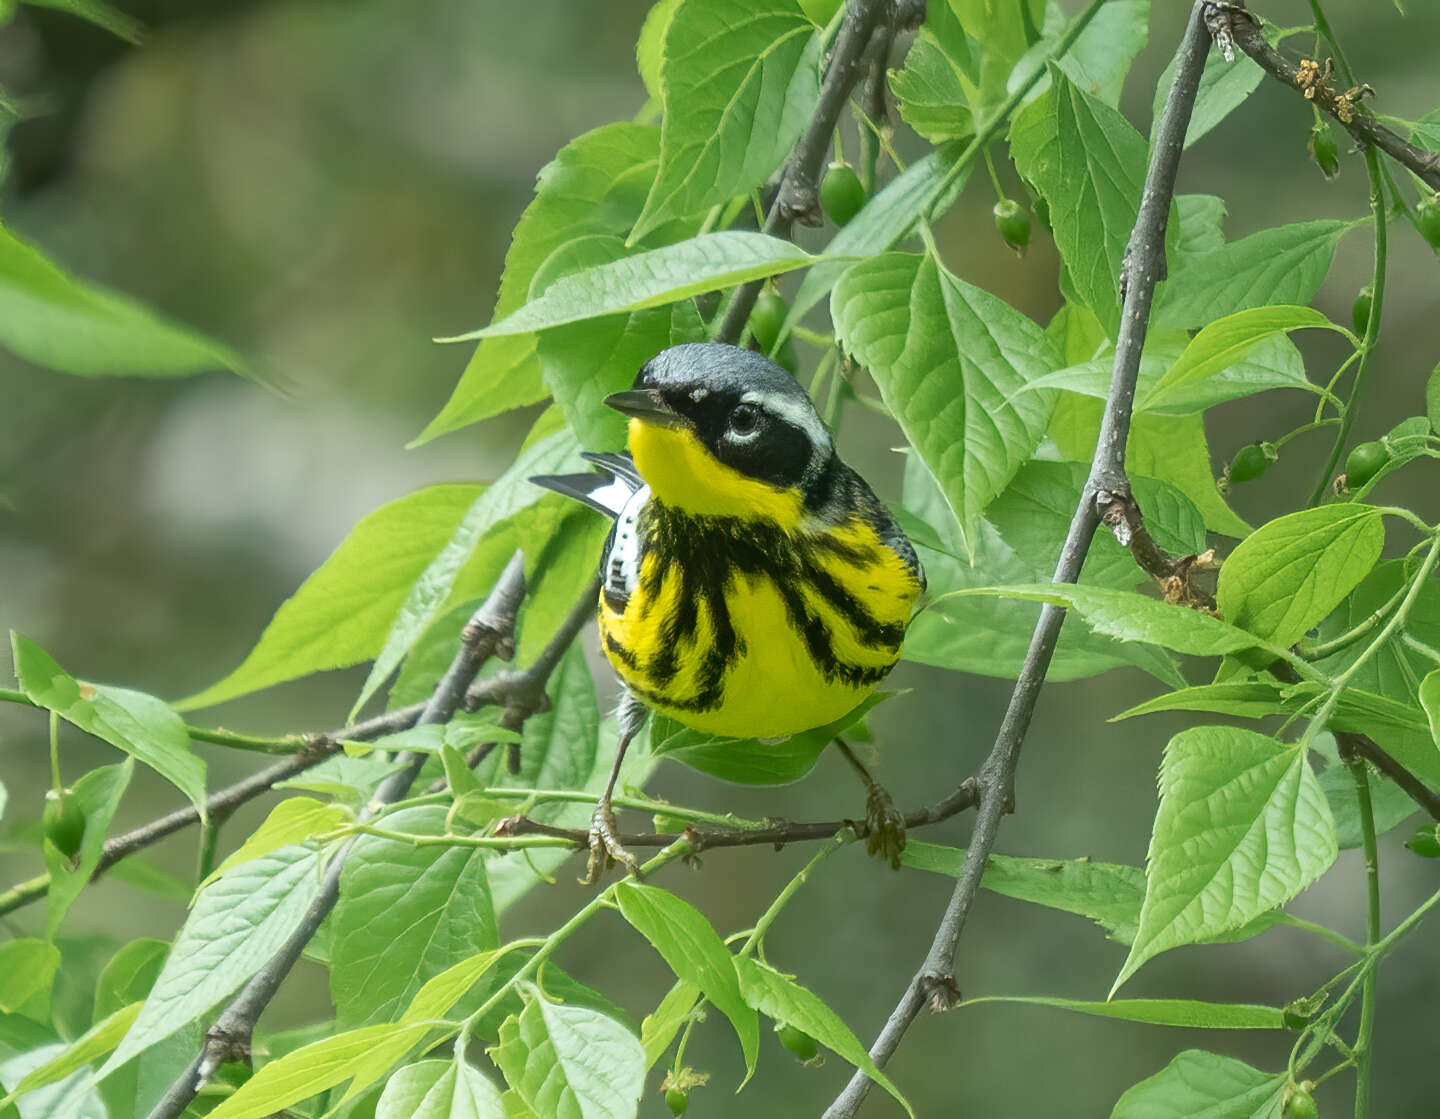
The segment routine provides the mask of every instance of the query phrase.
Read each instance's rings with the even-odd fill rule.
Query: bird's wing
[[[574,474],[533,476],[531,482],[577,500],[614,520],[618,517],[633,494],[644,485],[628,456],[615,454],[584,454],[585,458],[600,467],[600,471]]]
[[[619,478],[623,478],[633,483],[633,489],[638,490],[644,483],[631,455],[627,453],[601,452],[582,452],[580,457]]]

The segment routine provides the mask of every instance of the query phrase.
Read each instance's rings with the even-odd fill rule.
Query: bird
[[[927,585],[917,554],[897,521],[860,475],[842,461],[806,390],[785,370],[755,351],[721,343],[689,343],[666,348],[642,365],[630,390],[608,394],[603,403],[628,417],[627,453],[585,453],[592,472],[535,477],[531,481],[580,501],[615,521],[602,550],[597,610],[601,647],[622,683],[617,756],[589,828],[590,863],[582,882],[594,882],[612,858],[634,871],[639,864],[618,840],[611,802],[625,752],[652,709],[704,733],[740,738],[776,739],[831,723],[858,706],[897,663],[914,604]]]

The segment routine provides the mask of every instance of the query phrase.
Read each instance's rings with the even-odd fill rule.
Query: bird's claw
[[[597,806],[592,818],[588,834],[589,855],[586,873],[579,881],[584,885],[592,885],[598,882],[606,869],[615,862],[625,865],[632,874],[638,875],[639,867],[638,860],[621,843],[616,829],[614,816],[609,804],[603,802]]]
[[[899,869],[901,856],[906,844],[906,832],[903,814],[896,807],[888,792],[879,785],[872,782],[868,789],[866,801],[867,853],[888,861],[893,869]]]

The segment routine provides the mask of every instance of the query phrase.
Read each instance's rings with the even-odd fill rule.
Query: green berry
[[[993,212],[996,227],[1007,245],[1022,255],[1029,241],[1031,230],[1031,217],[1028,211],[1019,203],[1013,199],[1003,198],[994,205]]]
[[[1227,475],[1229,481],[1236,483],[1252,480],[1262,475],[1276,456],[1273,449],[1266,444],[1257,442],[1241,448],[1234,457],[1228,468]]]
[[[1440,193],[1421,199],[1416,208],[1416,221],[1417,227],[1424,238],[1434,249],[1440,249]]]
[[[1318,1108],[1307,1087],[1303,1084],[1293,1086],[1282,1110],[1283,1119],[1318,1119]]]
[[[1366,442],[1357,446],[1350,452],[1346,462],[1346,487],[1353,490],[1365,486],[1389,462],[1390,456],[1386,448],[1379,442]]]
[[[1406,844],[1415,854],[1425,858],[1440,858],[1440,828],[1433,824],[1419,826]]]
[[[52,789],[47,791],[42,821],[45,836],[65,857],[74,859],[80,849],[86,824],[85,815],[72,791],[67,788],[58,792]]]
[[[781,1043],[799,1059],[807,1062],[815,1058],[818,1053],[818,1044],[813,1037],[796,1027],[786,1024],[780,1026],[777,1031]]]
[[[844,226],[862,209],[868,200],[866,191],[854,169],[846,163],[830,164],[820,183],[819,194],[821,205],[826,215],[838,226]]]
[[[1338,175],[1340,169],[1337,144],[1329,126],[1318,120],[1311,132],[1307,147],[1326,180],[1332,179]]]
[[[1352,320],[1355,332],[1359,336],[1364,336],[1369,324],[1373,302],[1373,285],[1367,284],[1358,291],[1352,309]]]
[[[678,1117],[684,1114],[688,1107],[688,1092],[676,1087],[670,1087],[665,1094],[665,1101],[673,1115]]]
[[[767,286],[760,291],[749,318],[749,326],[753,337],[759,349],[767,353],[772,349],[779,335],[789,311],[788,305],[774,290]]]

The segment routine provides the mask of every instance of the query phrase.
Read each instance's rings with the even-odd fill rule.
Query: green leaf
[[[631,239],[641,237],[667,218],[691,213],[744,194],[764,183],[787,155],[808,122],[818,98],[820,45],[814,28],[796,0],[708,0],[704,3],[682,3],[673,15],[665,35],[661,67],[664,108],[659,171]]]
[[[890,253],[862,262],[846,273],[832,295],[832,317],[844,346],[871,371],[890,410],[935,477],[970,543],[979,515],[1028,459],[1043,435],[1053,397],[1048,394],[1020,392],[1027,382],[1058,364],[1047,338],[1035,324],[998,298],[953,276],[933,255]]]
[[[1219,51],[1210,51],[1203,70],[1183,145],[1188,148],[1218,125],[1256,89],[1264,77],[1264,71],[1246,55],[1237,52],[1234,60],[1226,60]],[[1157,82],[1152,104],[1152,119],[1158,122],[1173,79],[1181,48],[1177,50]],[[1268,25],[1261,30],[1264,37],[1273,45],[1281,37]]]
[[[51,989],[61,961],[61,951],[52,944],[36,938],[16,938],[0,944],[0,1012],[21,1015],[45,1023],[49,1023]]]
[[[562,431],[539,441],[521,453],[494,484],[476,495],[448,539],[410,587],[391,624],[386,639],[348,716],[352,722],[374,693],[390,676],[451,599],[461,572],[470,561],[481,541],[501,524],[538,501],[545,493],[530,481],[533,475],[577,469],[582,465],[574,439],[568,431]]]
[[[135,757],[172,783],[194,804],[203,821],[206,815],[205,762],[191,751],[188,734],[180,717],[159,699],[133,690],[76,681],[42,647],[12,631],[11,640],[16,673],[23,690],[36,704],[53,711],[72,724]]]
[[[1248,718],[1257,718],[1283,712],[1287,709],[1278,686],[1261,681],[1219,683],[1185,688],[1158,696],[1110,717],[1112,722],[1162,711],[1181,710],[1233,715]]]
[[[982,520],[975,541],[975,560],[973,566],[956,556],[964,548],[954,518],[924,464],[914,455],[907,457],[905,472],[905,508],[898,511],[903,525],[919,552],[927,574],[932,605],[917,614],[908,630],[902,658],[983,675],[1014,677],[1023,662],[1039,609],[1027,604],[988,597],[958,598],[951,591],[976,587],[996,578],[1018,583],[1039,582],[1054,568],[1042,570],[1043,557],[1019,556],[999,535],[989,522]],[[1056,681],[1081,678],[1126,665],[1136,665],[1177,687],[1184,683],[1166,654],[1151,646],[1123,644],[1089,631],[1078,619],[1066,619],[1048,676]]]
[[[1154,1025],[1190,1028],[1235,1030],[1242,1029],[1284,1029],[1283,1014],[1281,1008],[1250,1004],[1225,1004],[1179,999],[1126,999],[1100,1002],[1048,997],[1006,996],[983,996],[964,1000],[960,1005],[968,1006],[986,1003],[1028,1004],[1060,1009],[1093,1016]]]
[[[636,53],[637,69],[649,97],[658,103],[662,97],[662,73],[664,40],[680,0],[658,0],[647,14],[637,41]]]
[[[1185,259],[1224,248],[1223,223],[1228,211],[1225,200],[1217,195],[1194,194],[1177,194],[1175,198],[1176,214],[1180,227],[1175,247],[1175,261],[1169,265],[1173,274]]]
[[[499,1091],[482,1073],[463,1061],[428,1060],[404,1067],[391,1076],[375,1108],[375,1119],[506,1119]]]
[[[455,964],[498,945],[498,935],[488,887],[484,853],[476,848],[417,845],[377,836],[362,836],[346,859],[341,878],[341,895],[333,917],[334,941],[331,953],[331,993],[342,1023],[367,1025],[391,1016],[418,992],[425,982]],[[442,835],[446,817],[445,806],[429,805],[400,810],[386,818],[386,829],[414,834]]]
[[[266,1119],[292,1105],[352,1079],[351,1092],[376,1081],[431,1028],[427,1025],[383,1024],[352,1030],[306,1045],[264,1065],[234,1093],[208,1113],[207,1119]]]
[[[1187,1050],[1175,1057],[1165,1069],[1128,1089],[1117,1102],[1109,1119],[1279,1119],[1280,1102],[1288,1079],[1285,1073],[1273,1074],[1263,1073],[1238,1060],[1198,1050]]]
[[[787,272],[809,265],[816,259],[790,242],[756,232],[724,231],[698,235],[684,242],[652,250],[560,278],[535,299],[491,325],[444,341],[456,341],[526,333],[610,314],[664,305],[701,293]]]
[[[0,227],[0,344],[28,361],[65,373],[87,376],[125,375],[178,376],[222,368],[249,375],[243,360],[235,351],[161,316],[128,296],[84,283],[69,276],[35,248]]]
[[[335,830],[353,819],[353,813],[343,805],[322,802],[313,798],[301,796],[284,800],[274,807],[263,823],[242,843],[241,847],[225,859],[206,880],[205,885],[239,865],[277,850]]]
[[[93,1011],[97,1017],[107,1016],[131,1003],[143,1000],[154,984],[169,948],[169,942],[152,938],[139,938],[124,945],[106,964],[97,981]]]
[[[430,486],[379,508],[361,520],[342,543],[280,608],[242,664],[219,682],[176,705],[183,709],[208,706],[317,671],[344,667],[372,657],[380,650],[389,625],[417,580],[450,539],[483,488],[465,483]]]
[[[1202,415],[1170,416],[1146,414],[1135,416],[1127,446],[1127,465],[1130,472],[1169,483],[1190,498],[1201,512],[1209,530],[1231,536],[1244,536],[1251,527],[1230,509],[1216,487]],[[1085,459],[1095,446],[1092,435]]]
[[[302,847],[287,847],[244,864],[200,891],[136,1022],[99,1074],[100,1079],[136,1055],[165,1039],[231,994],[271,959],[298,924],[320,887],[320,859],[315,851]]]
[[[66,12],[89,22],[132,44],[139,44],[144,27],[142,22],[102,0],[24,0],[28,4]]]
[[[808,269],[793,300],[781,334],[788,334],[806,313],[824,298],[851,266],[850,258],[867,257],[883,252],[897,243],[909,232],[953,172],[956,179],[948,185],[952,197],[964,186],[972,165],[968,163],[956,174],[956,166],[964,145],[957,141],[945,145],[917,160],[877,192],[851,222],[837,232],[827,247],[827,256]]]
[[[399,1021],[403,1024],[443,1018],[469,991],[505,953],[506,949],[493,949],[480,952],[451,966],[428,980],[416,993]]]
[[[1020,173],[1048,201],[1055,241],[1078,296],[1097,316],[1113,337],[1119,322],[1118,285],[1123,254],[1139,205],[1147,156],[1147,143],[1115,108],[1079,90],[1055,65],[1050,66],[1051,88],[1016,113],[1010,131],[1011,154]]]
[[[1427,415],[1431,429],[1435,434],[1440,434],[1440,364],[1437,364],[1428,377],[1426,391],[1426,401]]]
[[[1225,560],[1218,580],[1217,597],[1221,613],[1235,626],[1241,627],[1279,647],[1288,647],[1327,616],[1373,568],[1384,546],[1385,532],[1382,514],[1372,506],[1342,503],[1295,512],[1271,521],[1247,537]]]
[[[1117,106],[1123,85],[1135,57],[1144,47],[1148,39],[1149,0],[1110,0],[1093,17],[1069,49],[1056,60],[1056,65],[1070,77],[1078,89],[1109,106]],[[1010,89],[1015,88],[1017,76],[1028,71],[1030,59],[1036,63],[1054,50],[1068,25],[1056,6],[1047,6],[1045,34],[1030,50],[1011,76]]]
[[[657,951],[680,980],[695,987],[731,1021],[740,1042],[746,1065],[747,1077],[753,1074],[759,1043],[758,1019],[742,997],[732,954],[702,912],[665,890],[637,883],[620,882],[614,893],[622,915]]]
[[[1317,778],[1325,795],[1335,822],[1338,849],[1344,851],[1363,846],[1363,829],[1358,795],[1353,777],[1346,765],[1340,761],[1334,737],[1329,734],[1320,734],[1312,741],[1312,748],[1326,759],[1326,765]],[[1368,782],[1372,818],[1376,836],[1383,835],[1412,817],[1417,812],[1417,806],[1407,793],[1373,769],[1369,769]]]
[[[499,1045],[487,1050],[511,1086],[536,1115],[604,1119],[633,1116],[644,1087],[645,1057],[639,1041],[615,1020],[590,1008],[552,1003],[532,992],[520,1016],[507,1019],[499,1029]]]
[[[625,236],[639,216],[659,163],[660,130],[653,126],[618,121],[583,134],[566,145],[538,175],[535,197],[514,228],[493,318],[504,319],[532,298],[532,284],[540,267],[560,246],[589,235]],[[414,441],[420,443],[463,426],[539,400],[546,395],[534,336],[527,334],[484,340],[477,348],[447,404]],[[696,218],[657,229],[644,245],[654,247],[693,234],[700,224]]]
[[[1347,334],[1319,312],[1306,307],[1292,306],[1264,306],[1234,313],[1209,324],[1194,337],[1171,368],[1150,391],[1141,404],[1141,409],[1154,409],[1170,394],[1180,389],[1192,388],[1244,359],[1262,343],[1280,334],[1303,328],[1324,328]]]
[[[1262,644],[1253,634],[1192,609],[1164,602],[1136,592],[1099,587],[1044,583],[1014,586],[982,587],[951,592],[956,596],[987,595],[1050,603],[1076,610],[1095,631],[1123,641],[1140,641],[1154,644],[1183,653],[1204,656],[1224,655]]]
[[[682,981],[677,981],[652,1013],[643,1020],[641,1027],[641,1041],[645,1053],[647,1069],[653,1066],[662,1057],[677,1033],[693,1014],[700,995],[699,989]]]
[[[687,728],[669,718],[652,714],[651,749],[654,756],[678,761],[720,779],[743,784],[784,784],[804,776],[813,767],[826,746],[892,693],[878,692],[870,695],[847,714],[827,725],[792,735],[777,743],[750,739],[736,739],[713,735]]]
[[[913,1119],[915,1113],[896,1087],[877,1067],[853,1033],[830,1007],[812,992],[786,975],[747,957],[735,957],[744,999],[750,1006],[776,1020],[800,1029],[866,1075],[895,1099]]]
[[[1426,713],[1433,736],[1437,745],[1440,746],[1440,669],[1436,669],[1427,674],[1422,681],[1418,690],[1418,696],[1422,706]]]
[[[1127,944],[1133,940],[1144,895],[1144,871],[1137,867],[1099,862],[1088,859],[1061,860],[992,855],[989,859],[980,886],[998,894],[1088,918],[1106,930],[1114,939]],[[901,857],[903,865],[955,878],[959,875],[966,851],[960,849],[910,839]]]
[[[40,1088],[22,1098],[13,1109],[6,1109],[6,1119],[18,1114],[19,1119],[106,1119],[106,1108],[94,1090],[94,1079],[88,1070],[78,1070],[60,1082]],[[0,1083],[19,1083],[32,1071],[45,1065],[64,1053],[67,1047],[62,1041],[31,1048],[0,1063]],[[0,1055],[10,1052],[6,1047],[0,1047]]]
[[[906,55],[904,68],[889,72],[889,83],[902,119],[918,134],[935,144],[971,136],[975,130],[961,71],[950,58],[932,31],[927,28],[922,30]]]
[[[129,1028],[140,1011],[142,1005],[137,1002],[117,1010],[101,1020],[61,1053],[28,1073],[10,1091],[10,1099],[64,1079],[75,1073],[114,1048]],[[0,1111],[4,1108],[5,1100],[0,1100]]]
[[[1360,223],[1335,220],[1319,220],[1290,224],[1262,231],[1204,253],[1180,255],[1169,278],[1157,293],[1156,324],[1174,328],[1196,328],[1241,311],[1273,305],[1308,305],[1327,276],[1338,242]]]
[[[1138,932],[1130,953],[1113,986],[1112,995],[1144,962],[1163,951],[1241,926],[1292,898],[1327,870],[1337,855],[1334,823],[1304,750],[1237,727],[1195,727],[1170,739],[1159,776],[1161,798],[1147,859],[1147,889]]]
[[[73,785],[76,802],[85,815],[85,826],[78,859],[72,861],[46,839],[42,850],[51,879],[47,895],[46,934],[53,939],[69,908],[90,881],[101,860],[109,828],[134,771],[134,759],[127,758],[124,763],[90,770]]]

